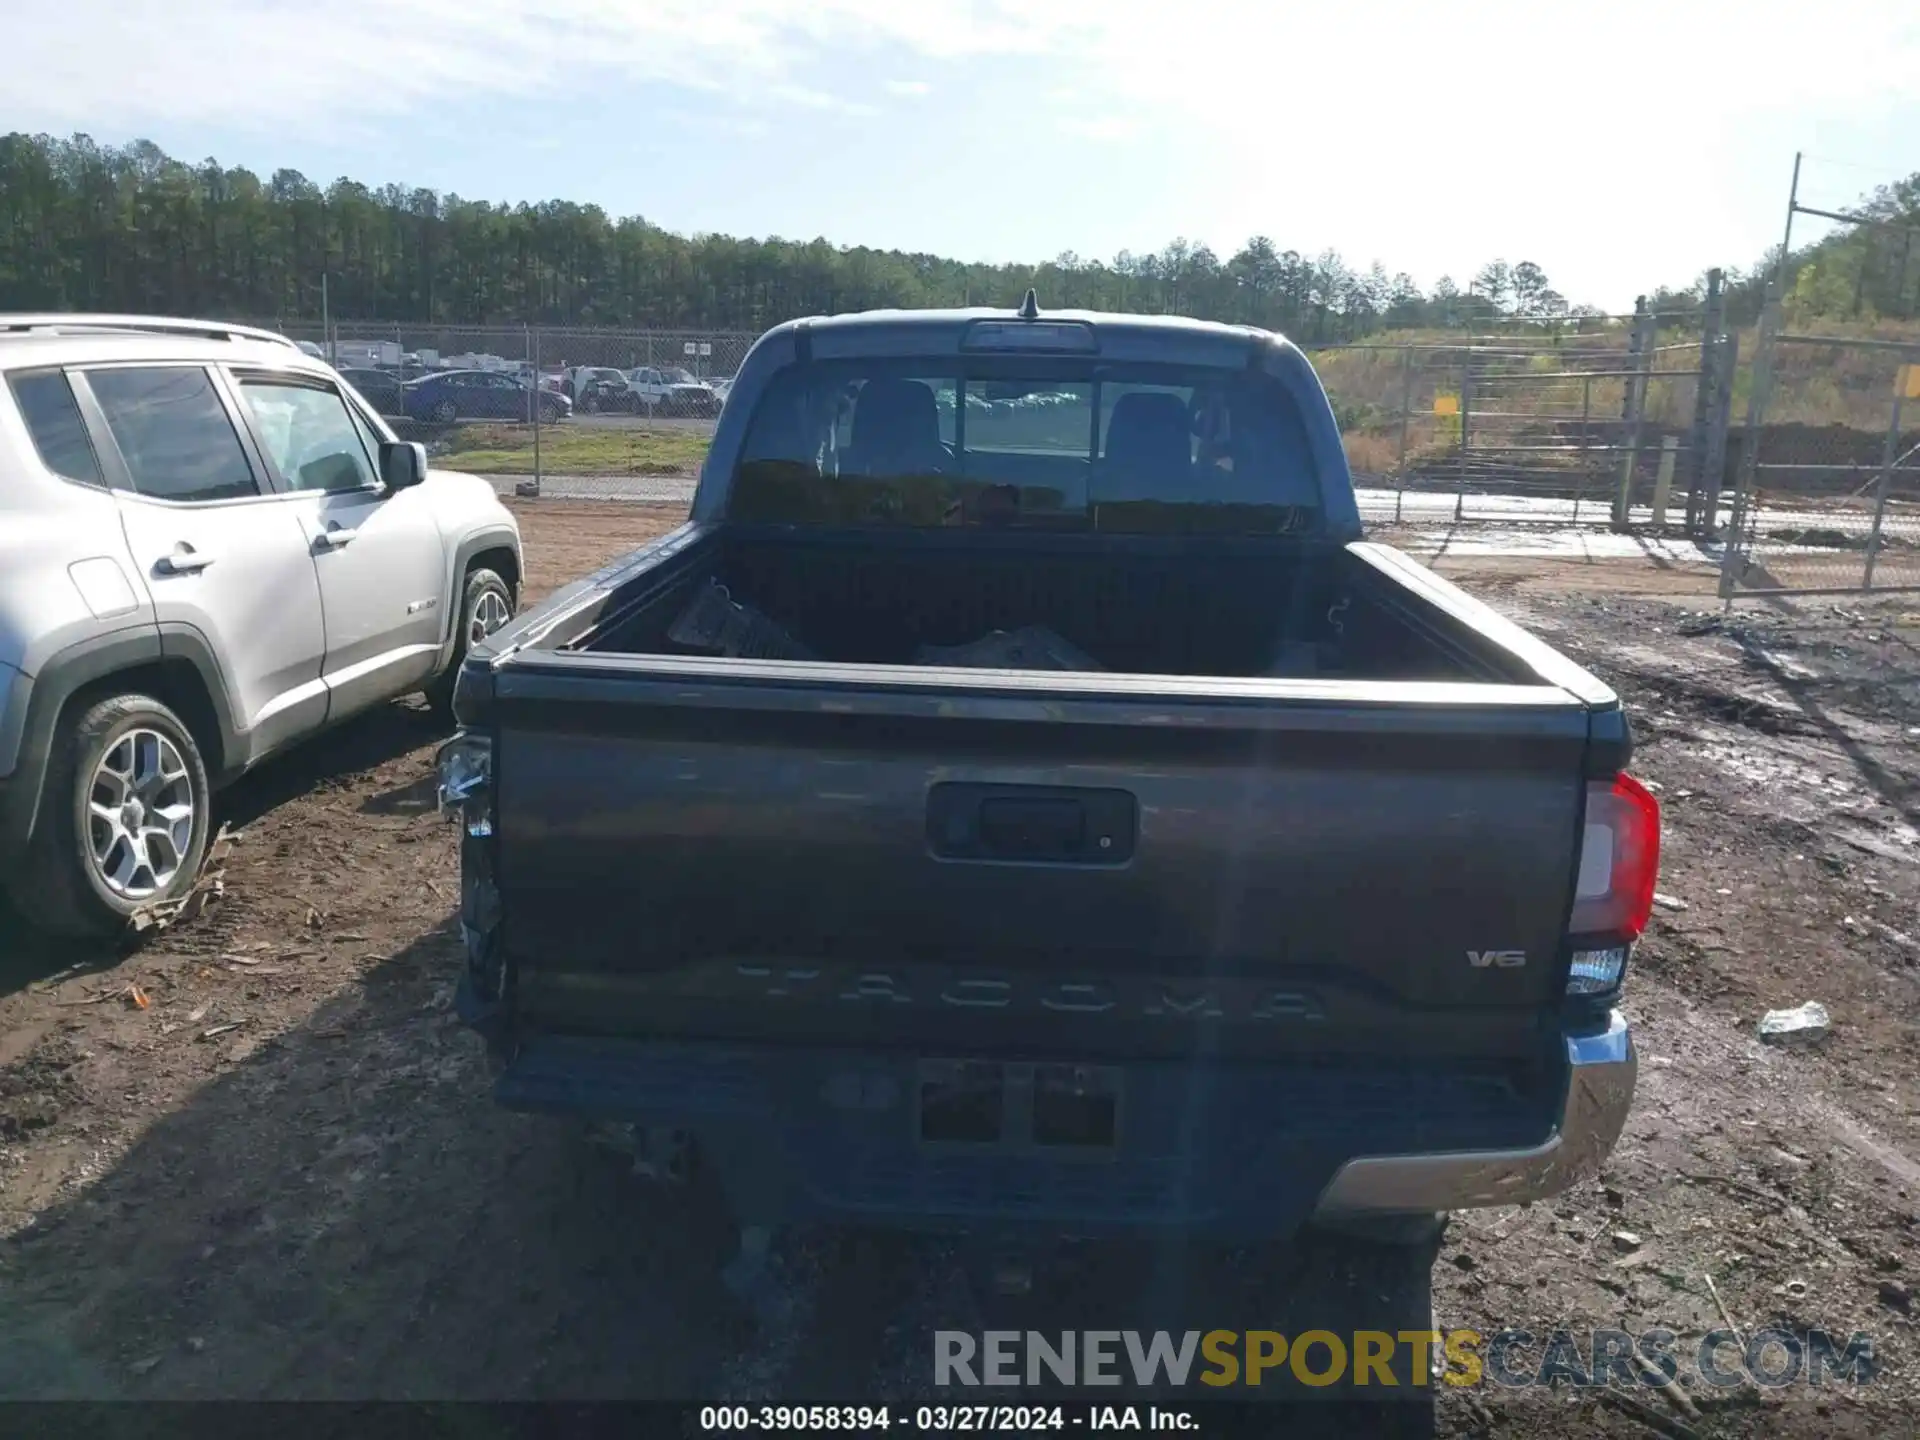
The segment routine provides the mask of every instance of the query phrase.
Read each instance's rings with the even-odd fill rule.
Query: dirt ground
[[[264,768],[224,797],[233,838],[216,903],[125,953],[53,949],[0,918],[0,1398],[833,1398],[868,1403],[928,1396],[932,1328],[980,1328],[960,1258],[939,1244],[858,1235],[785,1238],[758,1306],[738,1304],[717,1281],[734,1235],[699,1195],[642,1187],[557,1125],[495,1111],[477,1044],[452,1017],[457,879],[453,838],[431,807],[432,728],[423,709],[399,703]],[[1707,572],[1645,563],[1442,558],[1439,568],[1584,662],[1628,697],[1639,745],[1635,771],[1658,787],[1666,818],[1660,908],[1635,961],[1626,1003],[1641,1045],[1640,1087],[1628,1129],[1602,1177],[1549,1204],[1458,1217],[1431,1278],[1431,1314],[1442,1328],[1669,1328],[1687,1341],[1721,1326],[1869,1332],[1879,1368],[1868,1385],[1691,1392],[1685,1406],[1645,1387],[1627,1401],[1587,1392],[1439,1390],[1438,1431],[1493,1436],[1910,1433],[1920,1402],[1910,1291],[1920,1272],[1920,601],[1720,610]],[[587,572],[680,518],[665,507],[547,501],[522,504],[532,595]],[[1754,1038],[1762,1011],[1824,1002],[1833,1031],[1820,1045],[1776,1050]],[[1168,1325],[1095,1310],[1093,1296],[1129,1278],[1110,1274],[1053,1307],[1056,1326]],[[1195,1315],[1218,1297],[1186,1275]]]

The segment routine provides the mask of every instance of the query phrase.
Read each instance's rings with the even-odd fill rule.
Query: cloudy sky
[[[681,230],[806,237],[1001,261],[1153,249],[1180,235],[1228,253],[1250,235],[1410,271],[1424,286],[1497,257],[1536,260],[1568,298],[1616,308],[1660,282],[1683,284],[1714,263],[1745,265],[1778,240],[1794,151],[1808,151],[1805,200],[1829,208],[1920,167],[1920,11],[1879,0],[1559,3],[1233,0],[540,0],[0,0],[6,47],[0,130],[86,131],[105,143],[147,137],[178,157],[422,185],[488,200],[570,198]]]

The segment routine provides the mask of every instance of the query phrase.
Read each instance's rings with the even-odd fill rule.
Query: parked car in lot
[[[1162,316],[1039,313],[891,312],[787,323],[762,336],[743,364],[682,528],[552,597],[468,653],[455,693],[461,731],[440,754],[440,795],[463,821],[463,1015],[493,1046],[504,1106],[618,1122],[654,1172],[706,1165],[750,1232],[805,1217],[1016,1235],[1160,1234],[1220,1243],[1281,1241],[1315,1226],[1350,1229],[1428,1257],[1446,1211],[1542,1200],[1593,1174],[1618,1137],[1635,1088],[1636,1052],[1617,1003],[1656,883],[1659,809],[1626,770],[1632,743],[1620,698],[1579,666],[1399,551],[1365,541],[1333,411],[1306,357],[1277,335]]]
[[[626,411],[634,408],[632,393],[625,372],[611,367],[582,366],[569,368],[565,373],[565,391],[575,408],[582,413],[596,413],[606,411]]]
[[[404,388],[405,414],[412,419],[446,424],[465,419],[532,420],[536,392],[509,373],[483,370],[460,370],[436,373],[408,383]],[[554,423],[572,414],[572,402],[562,393],[543,389],[537,392],[538,416],[544,423]]]
[[[683,368],[669,367],[661,371],[667,387],[667,414],[700,418],[711,418],[718,415],[722,405],[721,396],[712,383]]]
[[[712,417],[720,413],[721,401],[712,388],[683,370],[639,367],[627,373],[629,389],[636,407],[639,412],[667,417]]]
[[[220,324],[130,317],[0,316],[0,881],[22,914],[53,932],[115,934],[143,907],[181,897],[193,884],[210,838],[212,792],[285,747],[386,699],[423,690],[444,714],[465,650],[512,615],[523,572],[518,525],[482,479],[428,467],[422,446],[398,442],[382,419],[328,367],[272,333]]]
[[[401,376],[391,371],[372,368],[352,367],[340,369],[338,373],[382,416],[404,416],[406,412],[404,400],[404,382]]]

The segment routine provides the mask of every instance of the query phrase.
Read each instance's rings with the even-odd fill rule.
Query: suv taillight
[[[1569,932],[1580,939],[1609,939],[1628,943],[1643,933],[1651,913],[1659,863],[1660,818],[1658,801],[1642,784],[1623,771],[1608,781],[1588,786],[1586,813]]]

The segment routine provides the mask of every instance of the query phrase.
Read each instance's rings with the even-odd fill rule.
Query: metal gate
[[[1504,525],[1609,526],[1620,530],[1684,526],[1692,534],[1708,534],[1718,511],[1736,343],[1721,327],[1717,283],[1710,310],[1664,344],[1659,340],[1662,317],[1642,310],[1627,329],[1617,322],[1586,332],[1552,333],[1548,328],[1456,343],[1332,347],[1311,352],[1340,419],[1364,517],[1377,523],[1450,526],[1471,521]]]
[[[1653,346],[1651,325],[1638,332],[1627,349],[1591,343],[1528,351],[1479,346],[1461,355],[1460,442],[1451,466],[1443,459],[1436,479],[1454,490],[1453,518],[1553,524],[1664,524],[1676,475],[1684,487],[1691,456],[1689,425],[1698,377],[1698,342]]]
[[[1720,597],[1920,591],[1920,343],[1784,332],[1776,305],[1762,319],[1746,425],[1738,437],[1738,476],[1720,583]]]

